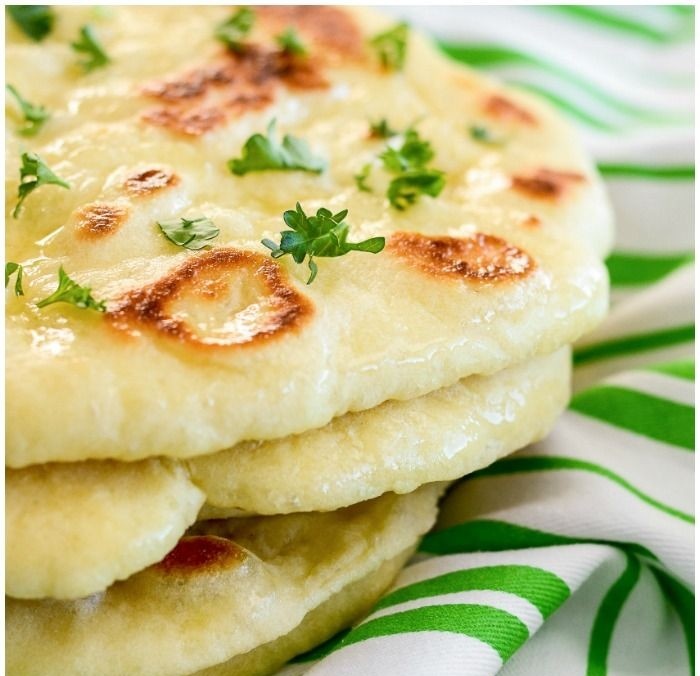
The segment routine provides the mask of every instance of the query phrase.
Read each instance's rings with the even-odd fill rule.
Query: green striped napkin
[[[694,674],[693,515],[694,381],[693,342],[693,8],[688,6],[632,7],[532,7],[390,8],[434,34],[449,55],[544,96],[577,124],[606,179],[617,216],[617,246],[607,261],[614,289],[610,319],[575,349],[575,397],[549,438],[461,481],[444,501],[436,530],[425,537],[419,553],[367,619],[284,668],[283,675],[338,676],[485,676],[498,673],[509,676],[670,676]]]

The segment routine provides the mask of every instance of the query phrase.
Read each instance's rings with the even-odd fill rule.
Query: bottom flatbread
[[[247,671],[210,671],[206,673],[256,674],[287,659],[298,648],[304,650],[327,635],[324,615],[339,615],[331,629],[339,628],[370,603],[391,576],[382,566],[389,561],[399,562],[436,520],[438,499],[445,484],[429,484],[408,495],[390,494],[334,512],[243,518],[199,523],[161,562],[98,594],[76,601],[33,601],[6,599],[6,674],[12,676],[183,676],[225,663],[239,656]],[[387,575],[376,586],[373,574]],[[309,614],[318,609],[320,620]]]
[[[241,444],[216,454],[184,461],[153,459],[130,463],[102,461],[42,465],[6,471],[7,510],[6,529],[6,594],[20,598],[76,598],[97,592],[161,559],[193,521],[206,495],[207,503],[199,518],[224,517],[239,509],[254,514],[280,514],[302,511],[330,511],[376,497],[386,492],[407,493],[428,482],[454,480],[545,436],[568,401],[570,381],[570,352],[567,347],[551,355],[541,356],[490,376],[475,376],[417,399],[387,402],[370,410],[338,417],[324,428],[273,441]]]

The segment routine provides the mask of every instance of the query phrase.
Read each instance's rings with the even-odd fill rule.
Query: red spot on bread
[[[246,552],[232,541],[225,538],[209,535],[183,536],[174,549],[169,552],[163,560],[155,565],[158,570],[168,573],[191,573],[219,568],[243,561],[246,557]]]
[[[230,248],[218,248],[191,257],[154,283],[127,293],[107,315],[113,326],[132,333],[142,327],[157,331],[161,335],[189,345],[207,348],[240,347],[258,344],[300,328],[314,314],[311,301],[290,285],[282,268],[275,261],[258,253]]]
[[[76,221],[75,225],[78,235],[84,238],[101,238],[107,235],[113,234],[123,223],[127,219],[128,212],[126,208],[118,205],[108,203],[96,202],[84,206],[78,209],[75,213]]]
[[[295,56],[280,50],[250,45],[238,52],[226,52],[218,62],[192,70],[173,79],[150,83],[142,88],[142,94],[161,101],[161,106],[147,111],[141,116],[148,123],[190,136],[198,136],[224,124],[233,117],[248,111],[261,109],[272,103],[280,86],[301,89],[321,89],[329,86],[316,59]]]
[[[500,95],[492,95],[486,100],[484,109],[487,114],[497,119],[508,122],[514,122],[529,125],[533,125],[537,124],[537,120],[532,113],[519,105]]]
[[[387,249],[393,254],[401,258],[410,265],[436,277],[444,276],[477,281],[499,281],[524,277],[535,268],[535,262],[526,252],[498,237],[486,234],[478,233],[468,238],[458,238],[446,236],[432,236],[415,233],[399,232],[391,236]]]
[[[175,174],[164,169],[157,168],[153,168],[132,175],[127,178],[124,184],[128,192],[134,195],[145,195],[154,193],[167,187],[179,184],[179,177]]]
[[[563,171],[558,171],[546,169],[540,169],[530,176],[515,176],[511,179],[513,188],[534,198],[551,199],[555,199],[561,197],[566,190],[573,184],[585,181],[585,177],[579,173]]]

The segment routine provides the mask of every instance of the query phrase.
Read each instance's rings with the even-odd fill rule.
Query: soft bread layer
[[[124,676],[179,676],[217,665],[289,634],[302,623],[306,615],[349,586],[417,544],[418,539],[431,527],[436,517],[437,500],[445,485],[432,484],[404,496],[391,494],[335,512],[250,518],[198,524],[196,535],[185,538],[162,562],[110,587],[107,591],[78,601],[25,601],[6,599],[6,668],[9,676]]]
[[[130,463],[103,461],[45,465],[6,471],[8,510],[6,522],[6,593],[17,598],[76,598],[105,589],[108,585],[160,560],[194,519],[205,494],[207,503],[199,518],[231,516],[243,513],[272,514],[334,510],[390,492],[407,493],[426,483],[456,479],[545,436],[569,399],[570,353],[568,348],[486,377],[474,376],[449,387],[410,401],[387,402],[374,409],[334,419],[327,427],[289,438],[257,444],[241,444],[229,450],[176,465],[177,461],[153,460]]]
[[[151,459],[133,463],[106,462],[31,466],[20,471],[6,470],[6,546],[5,577],[6,593],[22,598],[52,597],[75,598],[100,590],[159,560],[173,548],[185,530],[193,523],[204,500],[204,494],[191,482],[185,469],[177,464],[159,459]]]
[[[407,493],[425,483],[455,479],[489,465],[497,459],[544,437],[568,402],[570,391],[570,349],[565,348],[552,355],[537,358],[490,376],[474,376],[414,400],[385,402],[377,408],[336,418],[324,428],[274,441],[242,444],[226,451],[193,459],[187,462],[193,481],[206,495],[206,504],[200,518],[223,516],[232,507],[256,514],[273,514],[300,511],[325,511],[373,498],[386,492]]]
[[[411,35],[405,71],[393,74],[379,68],[365,39],[390,22],[365,11],[337,10],[356,48],[349,56],[313,39],[318,7],[286,17],[282,25],[299,23],[328,87],[299,90],[281,83],[266,106],[233,115],[204,135],[189,135],[151,124],[144,116],[152,108],[171,104],[151,93],[189,72],[230,59],[212,37],[213,25],[230,14],[225,7],[111,8],[112,18],[99,26],[113,63],[85,78],[75,67],[63,32],[85,23],[89,8],[60,8],[60,28],[38,47],[11,38],[8,48],[8,77],[23,83],[23,94],[50,107],[53,116],[32,147],[72,189],[47,186],[30,195],[18,220],[8,217],[7,258],[25,264],[25,297],[7,297],[7,463],[14,468],[42,462],[110,458],[133,460],[149,456],[191,457],[218,451],[244,440],[279,438],[322,426],[338,415],[370,408],[390,399],[411,399],[473,374],[489,374],[568,344],[600,322],[607,305],[607,277],[599,258],[611,233],[609,213],[595,170],[568,126],[548,107],[447,62],[417,35]],[[431,165],[446,172],[446,187],[437,199],[423,197],[402,213],[384,199],[389,175],[377,164],[372,194],[359,191],[352,177],[381,152],[386,142],[368,139],[368,121],[383,117],[401,131],[414,123],[436,151]],[[259,239],[279,237],[282,212],[299,200],[309,213],[320,207],[349,211],[350,241],[381,234],[389,238],[386,250],[376,255],[356,253],[319,261],[319,278],[307,287],[308,270],[286,258],[273,262]],[[305,139],[329,164],[322,176],[292,171],[233,176],[225,166],[253,132],[262,132],[274,116],[280,131]],[[209,216],[221,231],[210,252],[188,253],[166,241],[155,222],[180,216]],[[106,317],[59,303],[39,311],[33,303],[54,291],[59,264],[109,306]],[[22,138],[8,137],[7,210],[14,208]],[[275,11],[262,12],[252,41],[271,49]],[[486,124],[504,143],[486,145],[468,136],[470,122]],[[196,94],[177,105],[199,105]],[[165,15],[174,33],[162,31]]]
[[[191,676],[262,676],[273,673],[293,657],[303,653],[322,643],[350,624],[356,619],[366,615],[381,595],[390,585],[413,552],[415,548],[411,548],[398,556],[385,562],[365,577],[349,585],[315,609],[309,612],[298,626],[288,634],[243,655],[238,656],[222,664],[196,672]]]

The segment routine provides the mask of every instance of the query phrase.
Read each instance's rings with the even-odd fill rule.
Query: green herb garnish
[[[422,168],[433,158],[434,153],[429,142],[422,140],[417,132],[411,128],[405,133],[403,145],[398,149],[389,147],[379,156],[386,169],[391,172],[396,173]]]
[[[217,237],[220,231],[209,218],[201,217],[193,219],[183,218],[164,221],[158,221],[157,223],[164,235],[173,243],[179,246],[192,250],[199,250],[209,245],[209,241]]]
[[[91,294],[91,288],[81,286],[69,277],[61,266],[58,273],[58,287],[54,293],[37,303],[37,307],[42,308],[54,303],[61,302],[69,303],[83,309],[91,309],[101,312],[106,312],[106,307],[104,301],[96,301]]]
[[[392,206],[400,210],[404,210],[409,206],[415,203],[419,196],[423,194],[433,197],[438,196],[444,187],[445,183],[444,173],[438,170],[422,168],[405,172],[391,181],[387,192],[387,196]]]
[[[314,156],[304,140],[285,134],[281,144],[274,138],[276,122],[273,118],[267,129],[267,137],[259,133],[252,136],[245,143],[241,158],[229,160],[228,166],[232,173],[240,176],[249,172],[273,170],[297,170],[318,173],[322,172],[325,167],[325,161],[321,158]]]
[[[295,28],[289,27],[282,33],[275,38],[277,43],[284,52],[297,56],[304,56],[308,54],[308,50],[294,29]]]
[[[7,10],[11,18],[23,33],[35,41],[41,41],[50,33],[53,27],[55,19],[55,15],[53,10],[50,6],[32,5],[24,5],[20,6],[7,6]]]
[[[217,26],[215,32],[215,37],[229,48],[237,52],[243,50],[243,40],[251,30],[255,22],[255,15],[254,11],[247,7],[243,7],[238,10],[228,19]]]
[[[90,72],[95,69],[106,66],[110,60],[103,48],[100,44],[91,26],[85,25],[80,28],[79,39],[71,44],[72,49],[79,54],[87,55],[87,59],[78,62],[85,72]]]
[[[358,190],[365,192],[372,192],[371,188],[367,184],[366,182],[371,172],[372,168],[372,163],[368,163],[363,166],[361,170],[358,174],[354,175],[354,179],[356,183]]]
[[[30,136],[36,134],[44,123],[50,116],[47,110],[42,106],[31,104],[22,97],[14,86],[8,84],[5,89],[14,97],[18,104],[24,117],[25,125],[18,130],[21,135]]]
[[[402,22],[394,27],[377,35],[370,40],[370,44],[376,51],[379,59],[383,67],[395,71],[402,70],[405,60],[409,28],[406,23]]]
[[[7,262],[5,268],[5,288],[7,288],[11,275],[17,272],[17,276],[15,281],[14,290],[16,296],[20,296],[24,295],[22,284],[23,272],[23,266],[20,264],[12,262]]]
[[[350,227],[344,220],[348,212],[344,210],[334,215],[328,209],[322,208],[317,210],[316,216],[307,217],[299,203],[296,203],[296,210],[284,211],[283,220],[292,229],[281,232],[281,240],[279,245],[268,239],[263,239],[262,244],[270,250],[272,258],[278,258],[290,253],[297,264],[302,264],[307,254],[309,258],[308,264],[311,274],[306,284],[311,284],[317,275],[318,269],[313,257],[338,257],[353,251],[379,253],[385,246],[385,237],[374,237],[358,243],[350,243],[346,241]]]
[[[20,168],[20,182],[18,190],[18,202],[12,214],[14,218],[17,218],[21,207],[27,196],[36,189],[44,185],[54,184],[68,189],[71,186],[66,182],[54,174],[37,154],[30,152],[21,155],[22,165]]]
[[[371,138],[380,139],[386,139],[398,135],[399,132],[392,129],[386,119],[384,118],[375,123],[370,122],[370,132],[369,134]]]
[[[469,127],[469,132],[472,139],[478,142],[490,145],[498,145],[502,143],[502,139],[495,136],[490,129],[482,125],[473,125]]]

